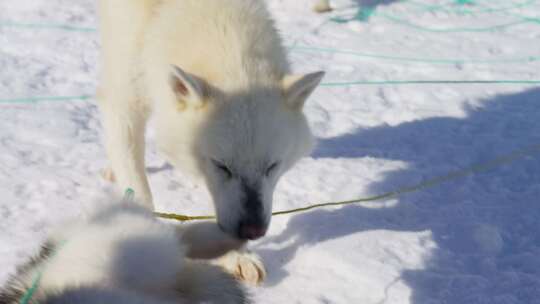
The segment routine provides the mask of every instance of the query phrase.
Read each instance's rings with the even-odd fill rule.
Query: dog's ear
[[[303,107],[307,99],[318,85],[324,76],[326,72],[320,71],[312,73],[303,75],[286,75],[282,81],[282,84],[284,92],[285,100],[289,106],[295,109],[301,110]]]
[[[175,95],[181,105],[178,107],[181,109],[188,107],[193,107],[198,108],[204,106],[205,90],[205,85],[203,80],[199,79],[195,76],[190,74],[179,67],[173,65],[170,77],[170,84]]]

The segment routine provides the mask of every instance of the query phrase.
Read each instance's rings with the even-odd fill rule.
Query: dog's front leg
[[[115,180],[121,191],[131,188],[135,193],[135,197],[136,201],[141,203],[153,211],[152,197],[145,170],[145,138],[146,116],[145,112],[136,108],[141,107],[130,100],[121,100],[127,98],[119,96],[102,96],[100,102],[100,107],[102,114],[102,120],[105,133],[105,144],[110,164],[110,177]]]

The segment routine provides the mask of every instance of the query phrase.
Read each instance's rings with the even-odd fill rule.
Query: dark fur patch
[[[36,267],[42,264],[46,259],[50,257],[53,250],[55,246],[51,242],[47,242],[42,245],[40,252],[35,256],[25,263],[17,267],[15,274],[10,277],[4,287],[0,288],[0,304],[17,304],[23,296],[29,287],[20,279],[34,269]]]
[[[14,280],[10,279],[7,283],[7,285],[0,290],[0,304],[15,304],[19,303],[20,300],[24,294],[25,290],[21,290],[20,286],[15,286],[21,284],[15,284]]]
[[[16,275],[18,275],[26,273],[37,266],[43,263],[43,261],[44,261],[49,258],[54,250],[54,245],[50,242],[45,242],[41,247],[41,248],[38,254],[30,259],[28,262],[17,267],[17,271]]]

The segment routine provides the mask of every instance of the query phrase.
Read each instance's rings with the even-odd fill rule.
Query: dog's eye
[[[231,179],[233,175],[231,170],[224,164],[221,162],[214,160],[212,160],[213,163],[215,167],[219,170],[224,174],[225,174],[227,178]]]
[[[265,174],[267,177],[271,175],[276,168],[278,167],[279,163],[277,162],[275,162],[266,169]]]

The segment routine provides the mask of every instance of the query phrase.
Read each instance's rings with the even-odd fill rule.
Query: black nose
[[[258,187],[254,186],[243,180],[242,183],[242,187],[244,195],[243,208],[243,216],[240,220],[238,227],[238,236],[242,239],[255,240],[265,235],[268,225],[267,221],[264,220],[264,209],[260,193],[257,191]]]
[[[259,238],[265,235],[267,228],[262,225],[257,225],[257,224],[242,222],[244,223],[240,223],[238,231],[238,235],[240,239],[245,239],[254,240]]]

